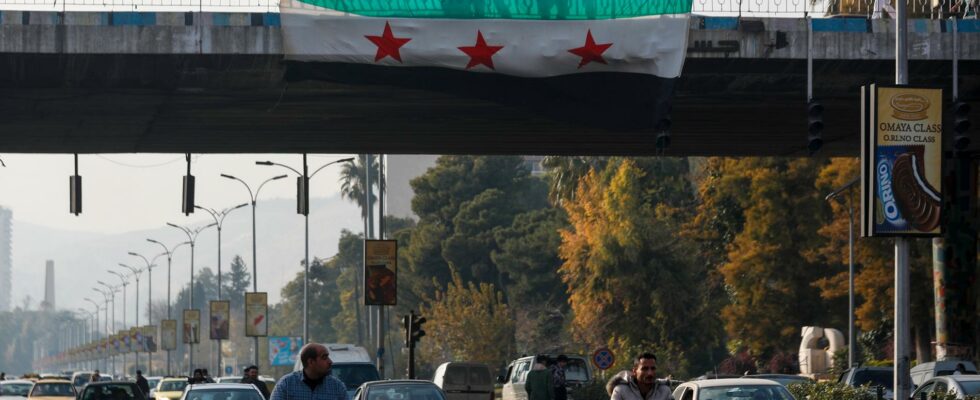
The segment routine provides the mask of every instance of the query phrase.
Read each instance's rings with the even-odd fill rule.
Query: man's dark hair
[[[244,370],[246,373],[252,370],[256,370],[259,368],[255,365],[251,365],[247,367]]]
[[[317,348],[313,342],[304,346],[301,350],[300,357],[301,363],[304,368],[308,366],[310,360],[315,360],[319,355]]]
[[[136,371],[137,376],[138,375],[142,375],[142,371],[138,369]]]
[[[558,356],[557,355],[556,362],[566,362],[569,360],[567,356],[563,354],[562,354]]]
[[[658,361],[657,360],[656,356],[652,353],[648,352],[646,352],[639,354],[634,360],[633,366],[634,370],[637,366],[639,366],[643,359],[653,359],[654,361]]]
[[[547,356],[543,355],[539,355],[535,357],[535,363],[546,365],[549,364],[549,360]]]

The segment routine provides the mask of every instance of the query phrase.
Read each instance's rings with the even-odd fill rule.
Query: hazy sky
[[[79,156],[79,173],[83,181],[83,212],[79,217],[69,213],[69,176],[74,174],[73,155],[21,154],[0,154],[7,168],[0,168],[0,204],[14,210],[15,219],[49,227],[105,233],[119,233],[138,229],[158,227],[170,220],[180,224],[188,219],[181,212],[181,183],[187,167],[184,154],[100,154]],[[293,174],[284,168],[254,165],[256,160],[269,160],[301,169],[301,155],[238,154],[234,155],[192,154],[191,172],[196,178],[196,204],[220,209],[249,201],[247,189],[241,183],[219,176],[224,173],[244,179],[255,191],[262,180],[285,173]],[[339,192],[338,176],[340,165],[333,165],[318,173],[311,183],[311,197],[326,197]],[[291,174],[290,178],[269,182],[260,193],[260,199],[295,198],[295,177]],[[325,163],[352,155],[308,155],[311,172]],[[206,216],[194,214],[196,221]]]

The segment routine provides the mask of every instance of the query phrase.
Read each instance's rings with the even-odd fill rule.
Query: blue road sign
[[[592,360],[593,364],[600,370],[605,370],[611,367],[615,362],[615,357],[612,351],[607,348],[603,347],[598,349],[593,353]]]

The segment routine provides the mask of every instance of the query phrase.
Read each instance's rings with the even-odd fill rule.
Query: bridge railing
[[[143,12],[222,12],[279,13],[281,0],[0,0],[0,10],[54,11]],[[693,0],[692,13],[700,15],[716,16],[769,17],[801,18],[808,15],[815,18],[832,17],[857,17],[870,18],[888,15],[889,6],[882,7],[884,11],[876,15],[875,7],[895,0]],[[977,19],[979,0],[907,0],[910,18],[947,18],[951,15],[958,15]],[[625,2],[618,0],[595,0],[591,2],[600,9],[622,8]],[[380,4],[378,0],[361,1],[365,5]],[[427,3],[440,3],[440,0],[418,0]],[[517,0],[527,2],[530,9],[534,0]],[[620,15],[629,15],[628,11]],[[580,2],[572,1],[573,5]]]

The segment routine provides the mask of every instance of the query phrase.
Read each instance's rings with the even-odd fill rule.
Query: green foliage
[[[796,383],[790,384],[787,388],[796,399],[801,400],[839,400],[843,399],[854,400],[876,400],[874,394],[865,388],[855,388],[842,383],[832,382],[818,382],[816,383]]]

